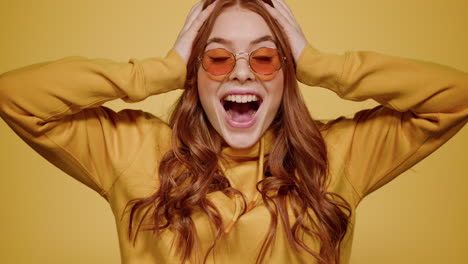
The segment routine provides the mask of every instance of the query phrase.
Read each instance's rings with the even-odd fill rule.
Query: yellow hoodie
[[[158,187],[158,165],[163,155],[171,149],[169,126],[148,112],[127,109],[117,112],[102,106],[104,102],[120,98],[127,102],[141,101],[152,95],[182,88],[186,74],[186,65],[176,50],[170,50],[165,58],[131,59],[126,63],[80,57],[67,57],[59,60],[32,65],[0,75],[0,114],[6,122],[23,140],[54,165],[102,195],[109,203],[114,214],[118,232],[122,264],[179,263],[171,244],[174,234],[170,231],[164,231],[160,237],[155,237],[149,232],[140,232],[134,248],[127,239],[128,217],[120,221],[122,210],[130,199],[150,196]],[[464,126],[468,119],[468,75],[455,69],[433,63],[389,56],[367,51],[349,51],[342,55],[322,53],[307,44],[297,63],[297,79],[307,85],[328,88],[344,99],[355,100],[374,99],[382,105],[355,113],[353,118],[339,119],[323,132],[329,154],[331,183],[329,189],[345,198],[352,205],[353,217],[342,246],[342,263],[349,262],[356,208],[364,197],[393,179],[438,148]],[[217,245],[214,256],[210,255],[207,263],[254,263],[269,224],[269,213],[260,201],[244,215],[239,214],[242,204],[236,196],[232,199],[220,192],[213,192],[209,197],[222,214],[227,234]],[[232,186],[251,196],[256,196],[255,184],[263,176],[260,165],[274,138],[268,131],[258,143],[249,149],[241,150],[227,148],[222,151],[231,155],[257,157],[258,160],[235,163],[223,169]],[[295,254],[289,246],[279,224],[279,228],[273,248],[264,263],[317,263],[308,253]],[[197,214],[193,216],[200,239],[203,254],[211,243],[212,235],[205,215]],[[317,251],[319,244],[314,239],[307,239],[308,246]]]

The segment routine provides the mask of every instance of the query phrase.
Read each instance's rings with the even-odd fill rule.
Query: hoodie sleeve
[[[303,51],[298,61],[296,72],[298,80],[306,85],[323,87],[331,90],[344,99],[356,101],[372,99],[381,104],[375,108],[360,111],[350,119],[339,119],[332,123],[327,133],[331,139],[326,141],[340,154],[348,179],[361,199],[390,181],[433,152],[464,126],[468,119],[468,74],[449,67],[429,62],[384,55],[369,51],[348,51],[341,55],[323,53],[308,44]]]
[[[119,98],[129,103],[143,100],[149,96],[165,92],[183,87],[186,75],[185,62],[173,48],[167,54],[165,58],[131,59],[127,62],[116,62],[105,59],[90,59],[83,57],[68,57],[54,61],[35,64],[8,72],[0,75],[0,115],[9,126],[30,146],[46,159],[65,172],[101,194],[107,200],[106,193],[114,181],[129,165],[142,143],[144,136],[150,125],[149,119],[155,120],[153,115],[137,110],[123,110],[117,113],[103,106],[105,102]],[[159,119],[157,124],[164,125]]]

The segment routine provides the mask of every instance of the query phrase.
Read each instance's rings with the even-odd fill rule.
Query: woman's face
[[[211,124],[229,145],[234,148],[247,148],[255,144],[268,128],[276,115],[282,99],[284,77],[282,68],[272,75],[264,76],[256,73],[249,68],[248,54],[239,54],[234,69],[229,73],[223,76],[213,76],[208,73],[200,66],[198,70],[198,91],[202,106]],[[224,10],[216,20],[212,31],[209,37],[205,51],[216,48],[224,48],[235,54],[242,52],[249,53],[261,47],[278,48],[273,41],[264,39],[260,42],[254,41],[265,36],[269,36],[274,40],[273,34],[269,27],[260,15],[249,10],[234,7]]]

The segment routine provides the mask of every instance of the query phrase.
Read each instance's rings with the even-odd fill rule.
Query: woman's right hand
[[[190,57],[193,41],[197,34],[200,28],[210,14],[218,0],[215,1],[203,10],[202,9],[204,1],[203,0],[198,3],[192,7],[183,28],[179,34],[173,48],[178,52],[187,64],[189,57]]]

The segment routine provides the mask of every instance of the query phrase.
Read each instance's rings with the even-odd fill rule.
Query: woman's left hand
[[[258,0],[264,5],[269,12],[279,23],[281,25],[289,40],[289,43],[291,47],[293,56],[296,63],[297,63],[302,51],[307,44],[307,40],[301,29],[299,25],[295,19],[291,11],[287,5],[284,0],[270,0],[274,3],[274,8],[267,4],[262,0]]]

